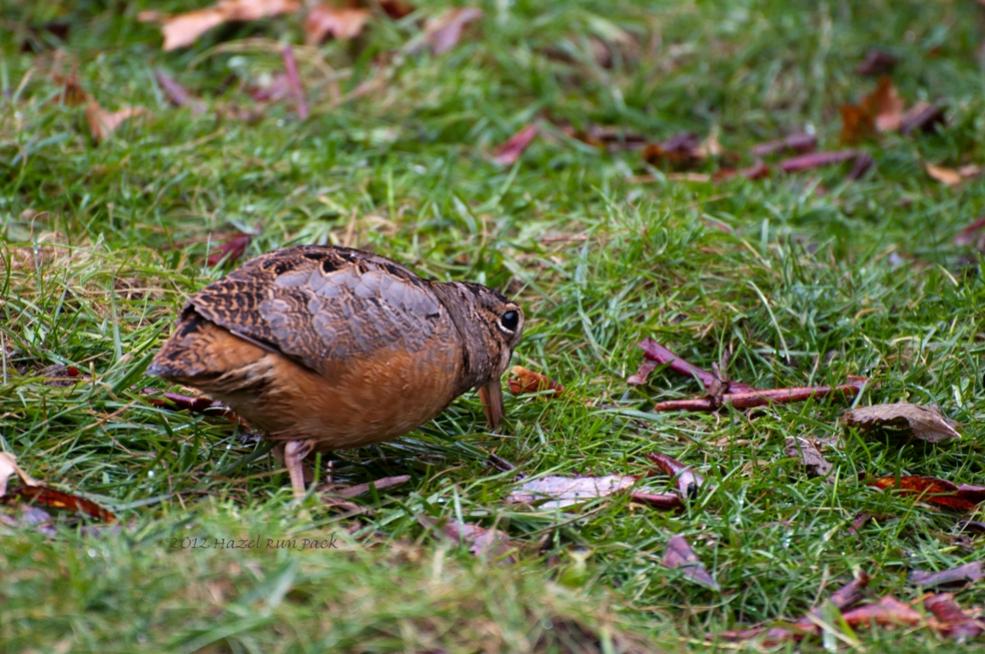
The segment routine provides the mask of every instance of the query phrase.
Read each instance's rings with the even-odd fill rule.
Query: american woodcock
[[[501,376],[521,335],[524,321],[520,306],[480,284],[426,280],[389,259],[356,249],[326,246],[298,246],[275,251],[256,258],[195,294],[183,309],[174,331],[156,356],[147,372],[196,388],[225,403],[249,422],[283,444],[285,461],[296,496],[305,494],[302,459],[312,451],[355,447],[398,437],[438,415],[456,396],[477,387],[489,422],[495,428],[502,416]]]

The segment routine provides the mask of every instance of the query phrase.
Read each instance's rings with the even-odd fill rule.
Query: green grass
[[[485,18],[456,49],[443,56],[403,55],[376,63],[417,35],[416,18],[437,14],[444,3],[420,2],[417,15],[398,23],[378,17],[359,41],[305,48],[297,17],[217,30],[186,50],[163,54],[157,29],[136,21],[141,8],[189,9],[201,2],[89,2],[1,3],[0,105],[1,333],[0,442],[33,476],[100,501],[121,515],[121,527],[91,531],[60,515],[54,539],[25,526],[0,528],[0,651],[53,651],[700,651],[706,634],[802,614],[861,569],[873,575],[871,595],[921,596],[905,579],[910,568],[941,569],[984,557],[985,540],[960,531],[957,517],[863,485],[858,474],[928,474],[974,484],[985,478],[985,333],[982,259],[952,236],[985,210],[985,184],[945,188],[922,172],[925,161],[954,166],[985,160],[985,79],[977,53],[985,17],[975,2],[614,2],[484,2]],[[341,453],[333,473],[346,484],[409,473],[410,483],[357,501],[359,514],[330,509],[314,499],[293,507],[285,474],[260,442],[226,421],[156,408],[141,391],[167,387],[143,372],[186,296],[229,270],[204,265],[225,232],[257,228],[248,255],[295,243],[341,243],[375,250],[440,279],[468,279],[514,290],[529,318],[515,362],[550,374],[568,388],[562,399],[507,398],[507,424],[496,433],[485,432],[477,399],[470,393],[430,424],[392,444]],[[942,133],[864,143],[878,165],[864,180],[846,183],[841,169],[718,184],[671,181],[630,152],[606,154],[567,137],[551,123],[614,124],[658,140],[684,130],[718,133],[730,152],[811,125],[824,148],[838,148],[838,108],[873,88],[853,70],[871,46],[887,47],[902,58],[893,78],[904,98],[945,101],[950,122]],[[841,401],[820,401],[772,408],[756,414],[653,414],[653,401],[697,394],[696,384],[659,372],[641,389],[624,383],[642,357],[634,344],[646,335],[706,368],[731,351],[730,377],[763,386],[839,383],[852,373],[874,380],[859,402],[933,402],[961,423],[962,440],[935,446],[887,442],[840,429]],[[615,497],[561,514],[505,504],[514,479],[484,463],[493,451],[527,474],[646,473],[650,451],[662,451],[695,466],[709,481],[701,497],[680,514],[658,512]],[[300,123],[289,102],[271,105],[256,122],[216,117],[220,109],[253,105],[243,88],[280,71],[283,43],[294,43],[313,114]],[[71,72],[105,108],[141,105],[150,110],[99,145],[89,137],[82,108],[59,105],[53,71]],[[515,566],[477,559],[427,525],[456,518],[504,529],[524,547]],[[811,479],[783,450],[787,436],[838,437],[833,480]],[[683,533],[723,588],[717,594],[659,565],[666,541]],[[857,631],[867,651],[959,650],[927,629]],[[182,539],[335,539],[331,550],[181,548]],[[490,164],[488,152],[533,119],[544,131],[513,169]],[[152,80],[155,67],[166,70],[209,103],[205,114],[171,108]],[[46,385],[42,369],[57,364],[78,366],[84,379],[71,387]],[[65,42],[34,28],[56,18],[71,25]],[[957,593],[963,607],[985,605],[982,585]],[[592,42],[612,43],[609,68],[592,59]],[[853,536],[848,530],[859,511],[882,515]],[[348,95],[373,78],[381,86],[363,95]],[[800,649],[821,652],[825,643],[811,639]]]

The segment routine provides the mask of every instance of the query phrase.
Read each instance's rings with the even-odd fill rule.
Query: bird
[[[472,282],[426,280],[392,259],[362,250],[338,246],[302,245],[277,250],[258,256],[191,296],[180,313],[174,329],[148,366],[147,373],[194,388],[221,402],[276,442],[281,451],[295,497],[306,496],[302,461],[310,452],[352,448],[397,438],[436,417],[459,395],[477,388],[489,426],[496,429],[504,415],[500,379],[522,335],[525,317],[519,305],[491,288]]]

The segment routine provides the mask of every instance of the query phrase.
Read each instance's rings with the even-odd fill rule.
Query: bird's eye
[[[515,332],[516,329],[519,323],[519,315],[517,311],[513,310],[509,310],[502,314],[499,319],[499,324],[502,329],[508,332]]]

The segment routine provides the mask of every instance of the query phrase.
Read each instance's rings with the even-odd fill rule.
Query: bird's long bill
[[[497,378],[478,388],[478,392],[488,424],[493,429],[497,427],[503,418],[503,401],[500,380]]]

